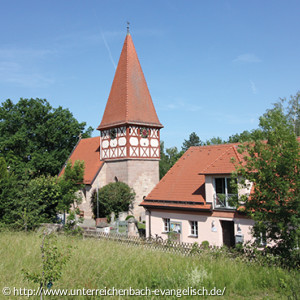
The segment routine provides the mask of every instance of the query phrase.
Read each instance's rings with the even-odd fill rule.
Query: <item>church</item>
[[[136,193],[132,213],[139,222],[145,220],[145,209],[139,205],[150,192],[159,183],[160,137],[160,129],[164,127],[159,121],[130,33],[128,29],[105,109],[101,122],[97,129],[101,132],[99,137],[80,139],[67,160],[73,162],[80,160],[85,162],[84,182],[85,186],[82,192],[82,202],[79,207],[85,219],[93,219],[90,198],[94,189],[100,188],[112,182],[120,181],[129,185]],[[64,167],[59,174],[63,174]]]
[[[168,239],[170,233],[175,234],[176,241],[188,243],[200,243],[207,242],[211,245],[232,247],[236,244],[254,240],[252,233],[254,222],[241,210],[234,206],[232,199],[246,194],[249,198],[253,190],[253,183],[247,181],[247,187],[239,186],[236,190],[231,183],[231,173],[236,169],[233,160],[243,162],[243,158],[237,151],[239,144],[231,144],[190,147],[168,172],[159,182],[160,130],[163,126],[159,120],[142,70],[138,58],[130,33],[127,32],[102,120],[97,129],[101,132],[99,137],[80,139],[68,159],[72,161],[81,160],[85,162],[84,182],[85,186],[82,192],[82,202],[79,207],[85,219],[92,219],[91,199],[92,191],[100,188],[112,182],[122,181],[129,185],[134,191],[136,195],[131,213],[137,220],[146,222],[146,236],[160,236],[164,239]],[[260,244],[265,246],[265,241],[261,238]],[[59,175],[65,171],[63,167]]]

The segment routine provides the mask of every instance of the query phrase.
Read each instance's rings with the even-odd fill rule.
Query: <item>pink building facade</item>
[[[241,212],[237,211],[230,200],[243,194],[250,195],[252,184],[248,183],[246,188],[239,185],[238,192],[231,187],[231,174],[235,169],[233,159],[237,161],[241,159],[237,151],[238,144],[213,145],[212,146],[192,147],[186,152],[144,200],[141,205],[146,209],[146,236],[160,236],[166,240],[171,233],[177,241],[200,244],[207,240],[210,245],[231,247],[238,243],[243,243],[253,240],[251,232],[254,222]]]

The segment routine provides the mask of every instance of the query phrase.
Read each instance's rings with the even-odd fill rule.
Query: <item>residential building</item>
[[[208,241],[210,245],[221,246],[223,245],[232,246],[237,242],[245,242],[252,239],[251,230],[254,222],[241,212],[237,211],[232,200],[242,194],[250,194],[252,186],[250,182],[248,187],[237,191],[231,183],[231,173],[236,169],[233,160],[238,161],[242,159],[237,151],[238,144],[224,144],[219,145],[192,147],[185,153],[144,200],[141,204],[146,210],[146,232],[147,236],[156,234],[167,239],[171,231],[178,241],[192,243],[196,242],[200,244],[204,241]]]

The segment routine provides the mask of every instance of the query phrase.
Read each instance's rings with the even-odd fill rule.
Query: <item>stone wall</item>
[[[144,208],[139,206],[145,196],[147,196],[159,181],[159,160],[139,159],[131,160],[118,160],[105,162],[92,185],[86,185],[84,191],[81,191],[82,198],[82,202],[79,207],[84,213],[84,218],[91,219],[93,215],[91,208],[91,203],[90,199],[92,194],[92,191],[98,187],[101,188],[109,183],[119,181],[124,182],[132,188],[136,194],[133,210],[130,213],[134,215],[137,220],[141,221],[145,220],[145,212]]]
[[[134,205],[132,212],[136,219],[141,221],[145,219],[145,212],[144,208],[138,205],[143,201],[143,197],[147,196],[156,185],[159,181],[159,161],[146,159],[145,160],[139,159],[134,160],[123,160],[111,161],[104,163],[107,165],[106,172],[106,184],[111,182],[115,182],[116,180],[124,182],[129,185],[133,189],[136,194]]]

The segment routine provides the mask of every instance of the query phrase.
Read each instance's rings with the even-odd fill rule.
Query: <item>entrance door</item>
[[[232,221],[221,221],[222,230],[223,234],[223,245],[225,245],[228,247],[232,247],[235,245],[234,228],[234,222]]]

